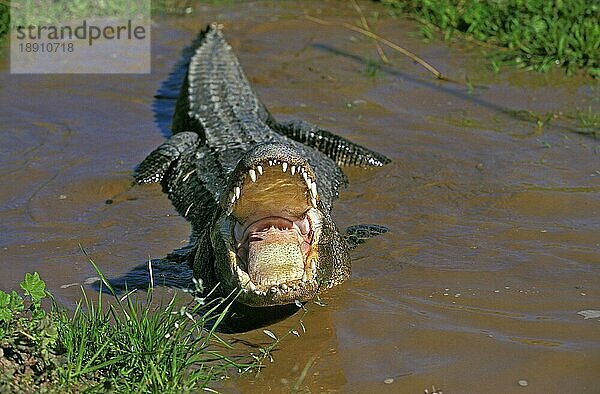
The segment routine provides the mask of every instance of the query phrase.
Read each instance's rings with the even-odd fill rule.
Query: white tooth
[[[252,182],[256,182],[256,173],[254,169],[250,169],[249,172],[250,177],[252,181]]]
[[[291,167],[291,174],[294,175],[296,171],[296,167],[297,166],[293,165]]]
[[[316,270],[316,261],[315,259],[311,259],[311,270],[314,271]]]
[[[258,172],[261,176],[263,173],[263,169],[261,165],[257,165],[258,166],[256,168]]]
[[[316,198],[317,194],[317,186],[315,181],[313,184],[312,182],[311,189],[311,193],[313,198]]]
[[[233,207],[231,204],[227,209],[226,215],[228,216],[232,213]]]
[[[282,168],[284,173],[285,173],[288,167],[288,163],[284,161],[282,164]]]
[[[307,216],[304,219],[294,222],[294,224],[303,235],[305,235],[309,233],[310,229],[310,223]],[[236,224],[237,225],[233,229],[238,229],[243,231],[243,227],[240,225]]]
[[[288,289],[288,286],[284,283],[280,285],[281,290],[285,290],[284,291]]]
[[[314,208],[317,208],[317,203],[316,198],[312,197],[314,198],[311,198],[311,202]]]
[[[230,192],[230,200],[232,204],[235,202],[236,198],[234,193],[232,192]]]
[[[256,290],[256,286],[255,285],[251,280],[248,285],[250,289],[250,290],[254,292]]]
[[[298,168],[298,172],[300,173],[304,173],[304,168],[300,166]]]
[[[273,161],[271,160],[268,161],[269,165],[269,166],[273,166]]]
[[[236,186],[234,190],[235,190],[235,194],[237,200],[238,199],[240,198],[241,191],[240,187],[238,187]]]
[[[307,280],[307,276],[306,272],[304,272],[302,278],[302,282],[306,282]]]
[[[236,266],[236,269],[238,277],[240,280],[241,282],[243,279],[243,272],[239,266]]]
[[[309,190],[311,189],[312,182],[311,178],[306,178],[306,183]]]
[[[307,178],[308,180],[308,174],[306,172],[302,172],[302,175],[306,183],[307,181],[308,183]]]

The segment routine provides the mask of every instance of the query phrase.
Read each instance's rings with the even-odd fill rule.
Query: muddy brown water
[[[0,79],[0,229],[0,289],[14,289],[25,273],[38,270],[59,302],[72,307],[80,297],[79,284],[96,275],[77,245],[81,244],[110,278],[121,276],[150,257],[157,258],[186,243],[190,229],[155,184],[126,191],[132,169],[164,139],[165,116],[153,112],[154,95],[193,36],[206,22],[220,20],[256,91],[275,115],[283,119],[299,118],[314,122],[389,156],[394,161],[385,168],[372,171],[349,169],[350,186],[336,203],[334,213],[340,227],[362,222],[387,225],[391,230],[353,253],[353,278],[321,296],[325,306],[310,304],[301,329],[298,314],[268,328],[279,337],[294,327],[302,335],[285,338],[260,376],[231,377],[217,386],[224,392],[334,392],[420,393],[434,385],[445,393],[598,392],[600,383],[600,320],[585,318],[576,312],[600,309],[600,151],[597,140],[568,131],[577,125],[565,115],[590,106],[598,111],[598,84],[584,77],[567,78],[559,72],[542,75],[510,70],[495,75],[489,71],[478,47],[419,40],[413,21],[389,18],[378,4],[364,4],[377,32],[419,54],[453,78],[472,81],[472,91],[463,85],[437,81],[406,58],[387,50],[393,63],[369,74],[369,61],[378,59],[372,41],[336,26],[321,26],[302,19],[304,13],[339,22],[358,22],[348,2],[260,2],[201,6],[194,17],[156,17],[153,25],[152,71],[151,75],[9,75],[7,59],[2,59]],[[540,130],[517,110],[564,113]],[[270,342],[261,329],[228,337],[262,345]]]

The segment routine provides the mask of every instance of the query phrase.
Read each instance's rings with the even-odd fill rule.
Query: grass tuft
[[[115,17],[138,14],[144,15],[148,11],[146,1],[134,2],[123,0],[108,0],[100,1],[78,0],[61,1],[51,0],[22,0],[16,1],[0,0],[0,45],[7,41],[10,25],[10,7],[15,7],[17,12],[15,14],[24,20],[12,21],[17,24],[56,24],[69,21],[76,18],[83,18],[91,16],[100,17]],[[150,4],[152,15],[175,15],[180,16],[193,14],[197,5],[193,0],[151,0]]]
[[[263,359],[249,354],[241,355],[214,332],[228,311],[234,295],[222,300],[209,300],[197,296],[182,306],[175,295],[166,304],[161,301],[157,306],[153,299],[154,290],[151,285],[144,297],[139,297],[135,290],[119,297],[94,263],[90,260],[103,280],[97,301],[91,300],[82,288],[83,297],[72,314],[56,304],[37,273],[27,275],[21,284],[22,294],[0,292],[0,392],[18,392],[29,386],[34,391],[79,391],[83,390],[121,392],[187,392],[209,389],[210,384],[230,374],[260,369]],[[47,313],[40,306],[44,300],[51,300],[51,311]],[[104,288],[108,290],[112,302],[106,303]]]
[[[447,40],[457,36],[467,38],[499,50],[492,58],[492,67],[497,70],[501,64],[510,64],[538,71],[547,71],[551,68],[559,66],[564,68],[569,75],[581,69],[593,76],[600,79],[600,3],[583,0],[512,0],[490,1],[466,0],[380,0],[396,14],[406,14],[418,19],[423,25],[422,30],[426,38],[432,36],[432,30],[440,31]]]

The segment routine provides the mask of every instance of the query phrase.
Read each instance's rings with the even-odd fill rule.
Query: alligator
[[[192,266],[194,276],[201,279],[206,289],[216,287],[222,296],[238,292],[236,302],[252,307],[284,305],[310,300],[320,291],[343,282],[350,274],[349,250],[371,237],[387,231],[385,227],[374,225],[351,226],[344,234],[339,232],[330,215],[333,201],[348,182],[340,166],[379,167],[390,161],[387,157],[304,121],[277,122],[252,89],[231,47],[225,40],[221,26],[213,24],[202,30],[192,44],[192,53],[176,104],[171,125],[172,135],[146,157],[136,170],[135,181],[139,184],[159,182],[179,213],[192,224],[191,243],[184,254]]]

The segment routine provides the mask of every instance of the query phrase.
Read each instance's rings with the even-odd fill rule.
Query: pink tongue
[[[298,235],[294,230],[279,230],[272,227],[266,230],[252,233],[249,238],[248,263],[248,272],[253,282],[260,285],[275,285],[297,279],[301,279],[304,272],[304,260]]]

